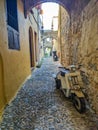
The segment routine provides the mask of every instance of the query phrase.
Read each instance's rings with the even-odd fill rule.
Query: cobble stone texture
[[[56,89],[55,86],[55,81],[52,74],[56,74],[58,70],[59,63],[57,62],[53,62],[51,58],[45,58],[41,67],[42,68],[36,68],[32,73],[32,75],[26,82],[22,87],[18,93],[15,99],[6,107],[4,112],[3,119],[0,125],[0,130],[97,130],[96,118],[93,118],[96,116],[92,115],[88,110],[85,114],[79,114],[75,109],[73,106],[72,102],[71,102],[67,99],[65,97],[61,91]]]

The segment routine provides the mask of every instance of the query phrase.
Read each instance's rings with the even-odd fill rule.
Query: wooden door
[[[33,67],[35,66],[34,57],[34,51],[33,38],[33,32],[31,26],[29,29],[29,41],[30,53],[30,60],[31,64],[30,62],[32,68]]]

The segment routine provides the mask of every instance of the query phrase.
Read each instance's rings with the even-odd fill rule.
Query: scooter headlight
[[[71,89],[76,90],[80,90],[80,86],[79,85],[75,85],[71,87]]]
[[[80,86],[79,85],[75,85],[74,88],[75,90],[79,90],[80,88]]]

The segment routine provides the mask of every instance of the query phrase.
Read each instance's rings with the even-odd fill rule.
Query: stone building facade
[[[84,84],[86,88],[87,96],[88,101],[90,105],[90,108],[96,112],[98,115],[98,0],[89,0],[87,6],[86,4],[85,8],[80,8],[82,4],[81,2],[81,5],[77,2],[73,9],[71,11],[70,16],[69,13],[62,7],[60,7],[59,14],[59,31],[58,36],[59,40],[60,52],[60,58],[62,65],[66,66],[72,64],[82,64],[82,70],[85,71],[86,74],[84,78]],[[74,8],[77,7],[79,8]]]
[[[37,62],[39,62],[40,57],[39,57],[41,52],[40,47],[40,40],[40,32],[39,32],[37,20],[38,20],[38,13],[39,13],[37,8],[33,8],[30,12],[28,12],[27,18],[25,18],[24,13],[24,4],[22,0],[10,0],[12,1],[6,0],[1,0],[0,3],[0,116],[2,112],[5,105],[9,103],[13,98],[21,85],[25,80],[31,73],[31,67],[32,67],[36,66]]]

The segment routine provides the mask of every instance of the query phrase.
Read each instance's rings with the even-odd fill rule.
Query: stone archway
[[[1,112],[4,107],[6,103],[5,93],[3,79],[3,64],[1,54],[0,56],[0,114],[1,116]]]
[[[43,3],[48,2],[52,2],[57,3],[62,6],[69,12],[70,12],[70,8],[72,8],[70,6],[73,0],[27,0],[29,1],[25,0],[24,1],[24,13],[26,18],[27,16],[27,12],[29,11],[34,7]]]
[[[64,7],[69,14],[70,16],[70,14],[73,9],[76,13],[78,8],[79,10],[78,14],[79,13],[83,10],[83,9],[89,2],[91,0],[77,0],[79,1],[75,0],[23,0],[24,4],[24,13],[26,18],[27,16],[28,11],[29,11],[34,7],[43,3],[47,2],[51,2],[56,3]]]
[[[51,36],[46,36],[42,38],[41,41],[43,41],[43,40],[48,38],[52,38],[56,40],[57,40],[57,37],[53,36],[49,37]]]

